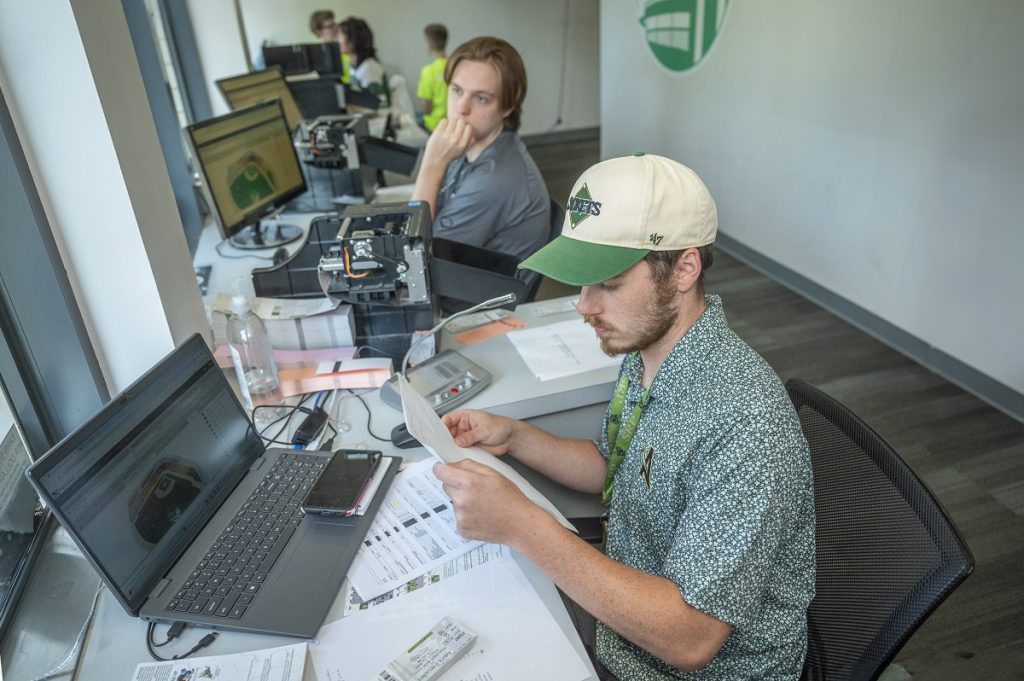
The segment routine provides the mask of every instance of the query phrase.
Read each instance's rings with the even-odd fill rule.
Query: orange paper
[[[506,333],[513,330],[522,328],[526,326],[524,321],[515,317],[506,317],[472,329],[465,331],[454,336],[455,339],[466,345],[471,345]]]

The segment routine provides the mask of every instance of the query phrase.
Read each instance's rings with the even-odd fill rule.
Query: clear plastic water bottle
[[[265,326],[260,318],[252,312],[248,298],[241,294],[235,294],[231,301],[231,313],[227,321],[227,336],[231,355],[243,400],[250,410],[259,405],[280,405],[283,400],[278,373],[271,346]]]

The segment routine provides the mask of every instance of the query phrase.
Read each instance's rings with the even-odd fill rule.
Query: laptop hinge
[[[163,578],[156,584],[154,588],[151,592],[149,596],[150,599],[156,598],[160,598],[164,592],[171,583],[171,580],[167,578]]]

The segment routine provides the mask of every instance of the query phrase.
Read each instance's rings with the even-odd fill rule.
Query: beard
[[[616,340],[609,336],[599,337],[601,350],[610,357],[645,350],[661,340],[676,322],[679,310],[673,305],[674,291],[668,288],[655,289],[654,295],[640,312],[637,319],[630,322],[631,332],[634,337]],[[589,325],[606,329],[614,333],[621,331],[613,327],[596,315],[586,315],[583,320]]]

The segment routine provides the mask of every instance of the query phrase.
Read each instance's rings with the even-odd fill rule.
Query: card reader
[[[424,397],[439,415],[452,410],[477,394],[491,382],[492,377],[490,373],[458,352],[448,349],[406,371],[406,376],[411,387]],[[381,401],[398,410],[402,409],[401,398],[397,386],[397,375],[390,379],[381,387]]]

